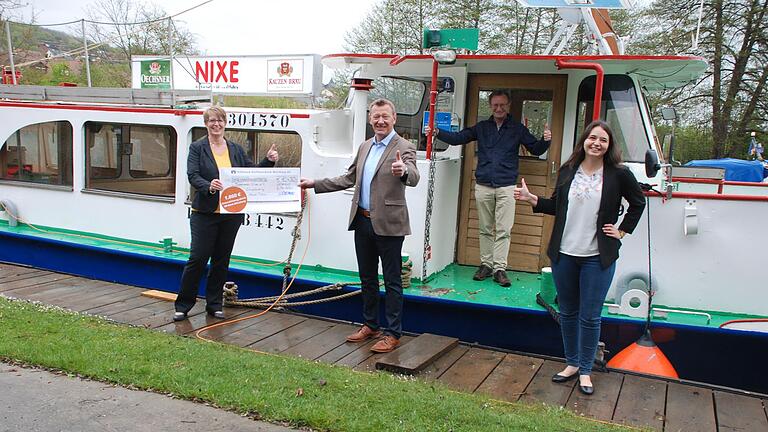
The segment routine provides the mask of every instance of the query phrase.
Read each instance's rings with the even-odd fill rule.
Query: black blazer
[[[601,200],[597,220],[597,242],[602,267],[607,268],[618,259],[621,241],[606,235],[602,230],[602,226],[606,224],[615,224],[619,218],[622,196],[630,204],[618,229],[628,233],[632,233],[639,221],[645,206],[644,194],[631,171],[624,166],[614,167],[605,165],[603,171],[603,182]],[[537,205],[533,208],[534,212],[550,214],[556,216],[547,253],[552,262],[557,262],[567,214],[569,189],[578,167],[573,168],[565,164],[559,171],[557,183],[551,198],[538,197]]]
[[[196,191],[192,204],[192,208],[199,212],[206,213],[213,213],[218,209],[219,191],[213,194],[209,192],[211,181],[219,178],[219,170],[211,150],[207,135],[190,145],[187,163],[187,174],[189,182]],[[242,147],[226,139],[230,161],[233,167],[256,167],[254,163],[247,155]],[[276,164],[265,158],[257,165],[261,167],[271,167]]]

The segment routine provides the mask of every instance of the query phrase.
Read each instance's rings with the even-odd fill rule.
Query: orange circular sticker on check
[[[220,195],[221,196],[220,203],[223,210],[232,213],[237,213],[242,211],[246,207],[247,201],[247,193],[242,189],[235,186],[230,186],[223,190]]]

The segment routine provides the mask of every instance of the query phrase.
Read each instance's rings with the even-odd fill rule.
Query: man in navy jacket
[[[502,286],[507,287],[511,285],[506,272],[511,229],[514,222],[515,201],[512,195],[518,174],[519,156],[519,146],[524,145],[533,155],[542,155],[550,146],[551,132],[546,124],[542,140],[537,140],[525,126],[509,117],[510,99],[506,91],[496,90],[489,95],[490,108],[493,114],[490,118],[455,133],[438,130],[436,138],[451,145],[462,145],[477,140],[477,159],[475,195],[479,221],[479,240],[481,264],[472,278],[476,280],[483,280],[492,275],[494,280]]]

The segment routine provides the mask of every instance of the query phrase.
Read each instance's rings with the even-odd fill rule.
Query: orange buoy
[[[607,363],[607,367],[672,378],[679,378],[675,369],[661,350],[654,342],[648,330],[642,335],[638,340],[621,351]]]

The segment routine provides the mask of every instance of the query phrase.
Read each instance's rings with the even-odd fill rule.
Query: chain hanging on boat
[[[433,206],[435,182],[434,181],[436,169],[435,158],[435,146],[432,144],[429,159],[428,185],[427,196],[427,202],[425,216],[425,226],[423,252],[422,279],[421,277],[422,284],[426,283],[427,273],[427,263],[431,256],[430,234],[431,228],[431,219]]]

